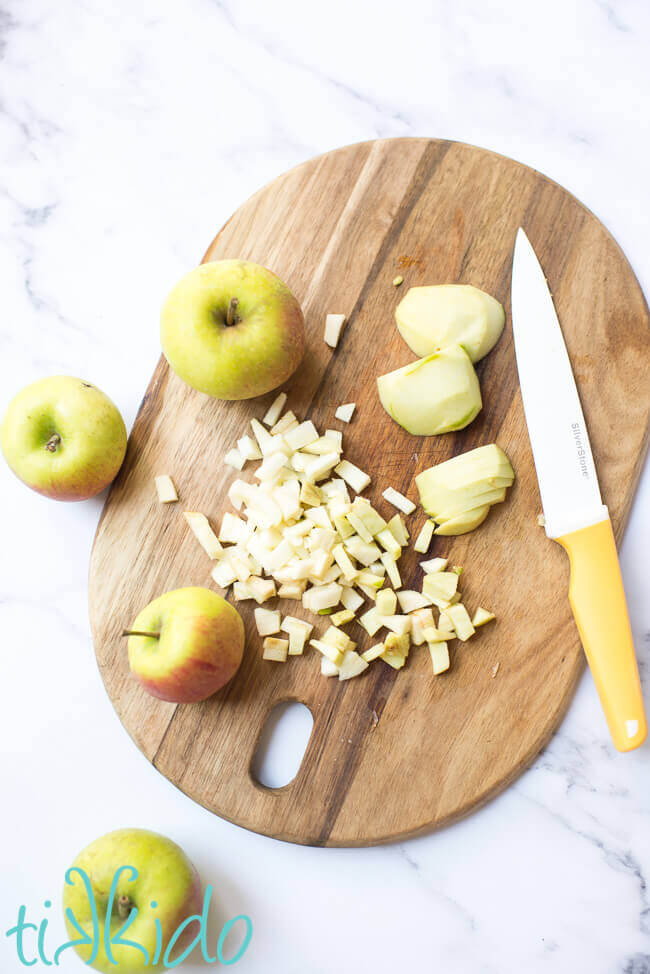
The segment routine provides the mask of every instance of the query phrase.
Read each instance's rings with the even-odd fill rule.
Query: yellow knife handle
[[[620,751],[628,751],[639,747],[646,737],[647,727],[636,659],[615,541],[610,519],[556,538],[568,553],[570,563],[569,599],[583,646],[606,717],[615,747]]]

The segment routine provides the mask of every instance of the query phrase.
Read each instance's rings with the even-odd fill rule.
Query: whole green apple
[[[126,428],[118,409],[108,397],[91,383],[69,376],[52,376],[32,383],[19,392],[9,405],[0,429],[0,441],[4,455],[13,472],[28,486],[49,498],[66,501],[84,500],[100,492],[114,479],[123,461],[127,444]]]
[[[163,307],[161,317],[161,341],[164,354],[173,370],[192,387],[219,399],[240,400],[263,395],[281,384],[293,374],[302,359],[305,346],[304,318],[299,303],[287,286],[272,272],[255,263],[239,260],[222,260],[203,264],[188,273],[170,292]]]
[[[148,692],[163,700],[179,703],[197,702],[206,699],[227,683],[237,671],[242,659],[245,635],[243,622],[237,610],[211,589],[199,587],[188,587],[167,592],[150,603],[137,616],[131,628],[122,634],[129,636],[128,647],[129,664],[133,674]]]
[[[201,888],[197,872],[181,848],[169,839],[153,832],[137,829],[124,829],[109,833],[95,840],[80,853],[67,873],[63,896],[63,904],[68,934],[71,940],[80,940],[79,932],[69,917],[68,909],[91,942],[74,947],[81,959],[95,969],[105,973],[128,974],[159,970],[168,942],[185,918],[201,913]],[[190,924],[185,937],[181,936],[170,956],[178,956],[192,934]],[[138,944],[148,956],[135,946],[116,942],[120,939]],[[120,929],[136,911],[127,929],[120,933]],[[160,934],[157,939],[156,918],[160,924]],[[105,927],[109,907],[110,914],[108,931]],[[157,964],[151,963],[158,952],[160,956]],[[99,923],[94,923],[93,911]]]

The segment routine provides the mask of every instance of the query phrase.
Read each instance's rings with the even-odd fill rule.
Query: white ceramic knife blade
[[[608,513],[602,501],[584,417],[564,339],[544,272],[524,231],[519,228],[514,249],[511,294],[514,343],[523,403],[540,491],[547,535],[553,539],[607,519]]]

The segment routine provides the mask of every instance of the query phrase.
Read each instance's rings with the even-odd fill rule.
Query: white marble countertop
[[[317,7],[294,0],[151,2],[5,0],[0,9],[0,409],[26,383],[48,373],[87,376],[116,400],[130,425],[158,355],[157,312],[169,284],[197,262],[218,226],[251,192],[287,168],[328,148],[384,135],[427,135],[468,141],[514,157],[557,179],[595,211],[619,239],[648,294],[648,127],[650,7],[641,0],[551,0],[535,5],[509,0],[330,1]],[[177,839],[215,888],[224,919],[244,911],[254,919],[254,939],[238,971],[295,974],[405,971],[648,974],[650,962],[650,744],[627,756],[613,751],[590,676],[585,675],[566,719],[545,753],[507,792],[461,824],[425,838],[370,850],[323,850],[291,846],[244,832],[194,805],[151,768],[123,730],[104,691],[92,652],[87,612],[87,560],[102,500],[58,506],[25,489],[4,468],[0,473],[2,536],[0,615],[3,651],[1,727],[3,782],[0,903],[2,972],[23,970],[4,935],[23,903],[40,918],[45,898],[53,898],[52,943],[63,940],[59,903],[64,870],[82,845],[106,831],[129,824],[152,828]],[[622,566],[647,697],[650,689],[650,476],[647,466],[622,548]],[[69,955],[60,968],[74,972],[83,968]]]

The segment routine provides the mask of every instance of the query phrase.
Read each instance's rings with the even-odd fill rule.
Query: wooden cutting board
[[[477,531],[463,537],[435,540],[431,552],[464,566],[462,593],[470,609],[480,602],[499,616],[468,644],[453,643],[451,671],[433,679],[427,649],[413,648],[406,667],[399,673],[377,660],[362,677],[343,684],[320,676],[320,658],[312,651],[283,665],[263,661],[250,603],[239,603],[249,637],[241,670],[226,688],[202,704],[175,706],[149,697],[130,676],[122,629],[150,599],[186,584],[211,586],[210,563],[186,528],[183,509],[204,511],[218,525],[235,472],[222,464],[225,452],[274,397],[240,403],[219,402],[189,388],[160,359],[135,422],[124,466],[109,495],[95,539],[90,572],[90,610],[97,659],[108,693],[127,731],[154,766],[194,800],[234,823],[279,839],[316,845],[367,845],[409,836],[456,821],[507,787],[540,753],[567,709],[584,663],[567,599],[567,558],[536,523],[541,507],[518,385],[509,315],[511,258],[516,229],[523,225],[547,273],[578,383],[603,491],[619,540],[629,511],[647,445],[649,402],[648,310],[634,274],[615,242],[596,218],[560,186],[510,159],[463,144],[428,139],[393,139],[353,145],[311,160],[264,187],[234,214],[212,243],[204,260],[239,257],[262,263],[280,275],[295,292],[305,311],[308,347],[304,363],[287,388],[290,406],[300,418],[312,418],[318,428],[343,428],[345,456],[371,473],[373,481],[366,494],[386,517],[394,513],[380,495],[389,484],[417,500],[414,475],[434,463],[494,440],[506,450],[518,475],[514,488]],[[392,422],[378,403],[375,378],[414,359],[395,328],[393,310],[410,285],[469,282],[496,296],[509,312],[505,332],[495,349],[477,366],[485,405],[477,420],[458,434],[416,439]],[[308,705],[315,724],[300,770],[291,785],[268,790],[251,779],[250,766],[260,733],[277,702],[296,699]],[[349,323],[335,352],[322,341],[327,312],[344,312]],[[173,475],[182,501],[174,506],[158,504],[152,478],[161,472]],[[405,586],[420,588],[422,575],[412,551],[400,563]],[[355,400],[358,409],[349,427],[333,419],[336,405]],[[414,538],[425,517],[420,509],[407,520]],[[364,650],[370,641],[355,623],[347,628]],[[285,602],[282,611],[296,613],[297,602]],[[391,285],[398,273],[405,278],[401,289]]]

